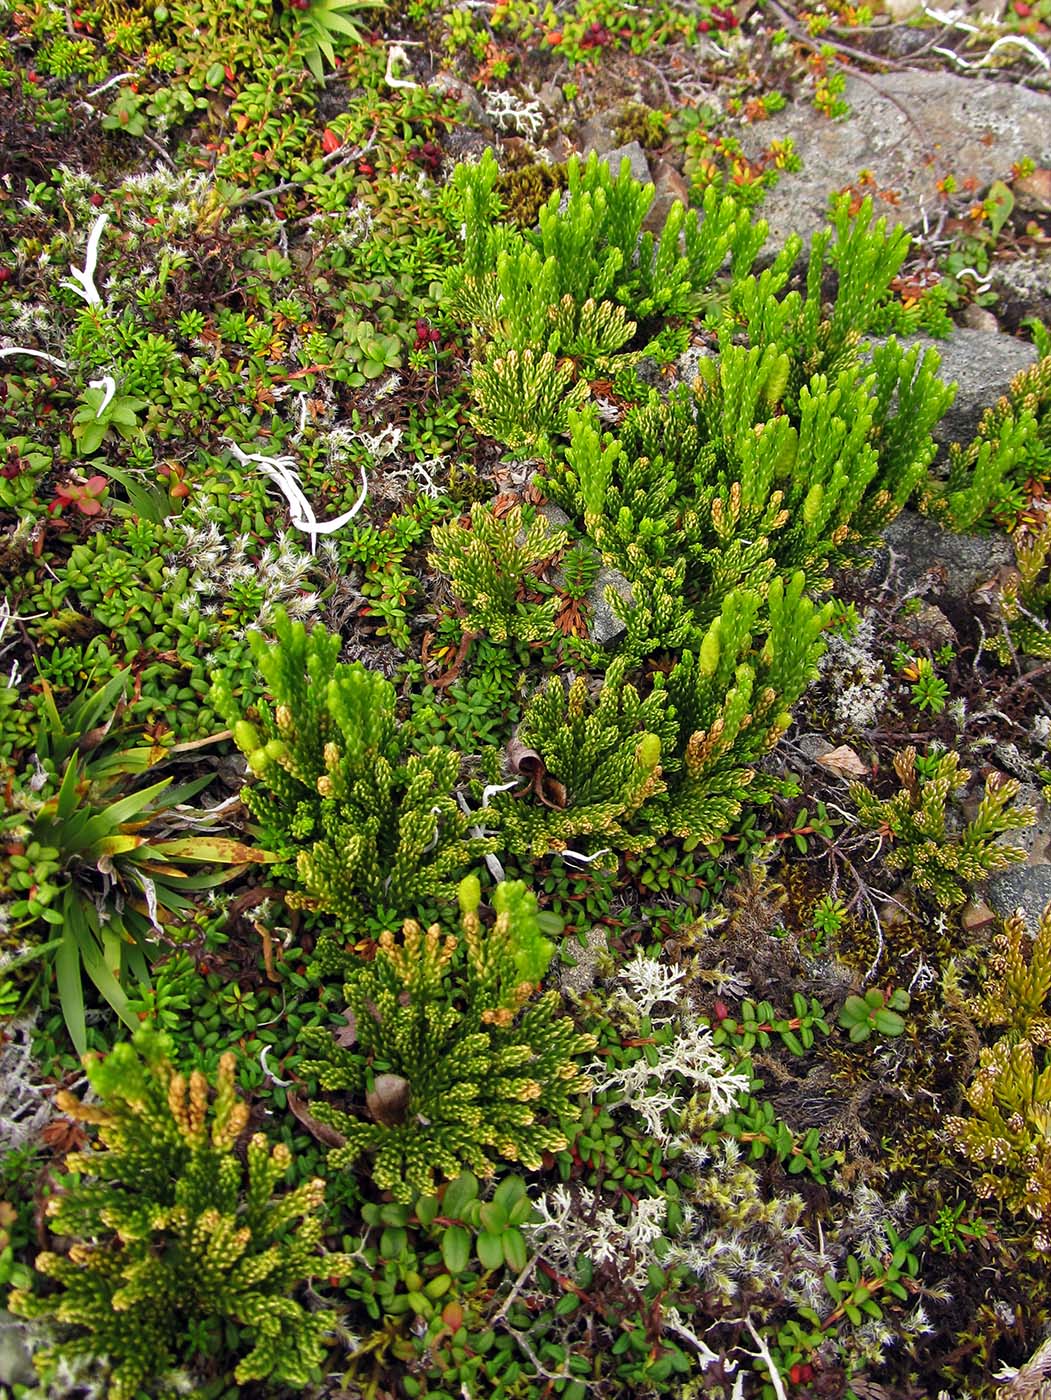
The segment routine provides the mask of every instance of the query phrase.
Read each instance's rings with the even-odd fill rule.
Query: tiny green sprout
[[[932,1248],[948,1254],[965,1252],[973,1241],[985,1239],[989,1231],[985,1221],[978,1216],[965,1215],[968,1203],[961,1201],[955,1207],[943,1206],[938,1212],[931,1230],[930,1240]]]
[[[921,710],[928,710],[935,714],[942,713],[950,694],[949,685],[935,674],[933,663],[927,658],[921,658],[911,667],[905,669],[905,676],[912,680],[912,696],[914,701]]]
[[[834,611],[828,626],[828,631],[844,640],[849,641],[855,636],[860,625],[860,618],[855,603],[846,603],[839,599],[833,599]]]
[[[915,666],[915,659],[912,650],[900,643],[896,646],[892,661],[893,669],[897,672],[904,672]]]
[[[889,1036],[899,1036],[905,1031],[905,1022],[898,1012],[906,1010],[910,1003],[910,997],[903,989],[885,990],[871,987],[863,996],[852,995],[848,996],[839,1014],[838,1024],[849,1031],[849,1037],[852,1043],[864,1043],[874,1032]]]
[[[830,895],[826,895],[817,903],[810,918],[815,931],[827,937],[834,936],[841,928],[848,912],[847,908],[842,902]]]

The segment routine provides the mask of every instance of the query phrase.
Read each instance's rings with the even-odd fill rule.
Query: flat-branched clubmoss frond
[[[449,895],[466,867],[494,848],[490,841],[467,835],[467,820],[453,794],[459,773],[460,754],[436,747],[423,754],[409,752],[409,738],[395,718],[395,687],[361,665],[339,663],[340,639],[317,626],[309,633],[279,610],[274,617],[275,642],[251,632],[250,644],[269,699],[259,704],[257,723],[249,720],[222,680],[215,686],[215,701],[259,782],[244,789],[243,800],[262,828],[262,840],[279,858],[273,873],[290,887],[289,904],[326,911],[346,926],[374,907],[412,909],[437,894]]]
[[[567,691],[556,677],[531,700],[518,731],[518,740],[536,750],[563,793],[560,802],[535,802],[498,795],[494,804],[504,845],[517,853],[563,850],[574,837],[593,836],[605,848],[640,850],[668,833],[688,840],[691,846],[723,836],[749,799],[761,801],[767,790],[756,779],[756,762],[774,746],[790,724],[789,710],[813,677],[831,604],[819,609],[804,593],[802,572],[786,585],[779,575],[769,584],[765,605],[757,594],[741,588],[729,594],[693,652],[686,652],[665,677],[658,671],[645,701],[625,679],[626,660],[620,658],[610,669],[596,703],[590,704],[587,685],[581,678]],[[757,653],[752,645],[753,633],[762,628],[766,637]]]
[[[562,1150],[572,1137],[576,1095],[590,1087],[576,1060],[596,1043],[560,1014],[557,990],[535,995],[555,948],[540,932],[535,898],[521,882],[501,883],[494,892],[495,922],[487,927],[479,917],[480,886],[469,876],[460,885],[461,926],[459,935],[406,922],[399,940],[389,932],[381,936],[375,960],[354,965],[343,990],[355,1018],[356,1043],[352,1049],[340,1047],[326,1031],[305,1030],[302,1041],[318,1058],[304,1065],[324,1090],[365,1096],[369,1119],[325,1103],[311,1103],[312,1114],[336,1130],[344,1141],[327,1156],[330,1169],[345,1170],[366,1154],[375,1185],[406,1203],[435,1190],[435,1176],[453,1178],[466,1168],[485,1178],[494,1176],[497,1158],[539,1169],[543,1153]],[[373,1080],[371,1065],[382,1061],[385,1073]]]
[[[925,510],[956,531],[968,530],[990,513],[1011,519],[1017,511],[1018,497],[1011,497],[1021,489],[1021,503],[1029,497],[1024,482],[1045,483],[1051,475],[1051,355],[1045,354],[1036,363],[1017,373],[1004,395],[984,412],[973,440],[965,445],[955,444],[950,448],[948,478],[924,503]]]
[[[853,363],[834,376],[816,374],[798,390],[794,411],[785,401],[792,370],[790,355],[774,345],[746,350],[724,334],[718,360],[704,360],[694,391],[684,388],[629,411],[616,433],[601,433],[595,407],[568,413],[569,445],[549,455],[544,488],[585,530],[608,562],[636,583],[672,566],[682,571],[682,590],[697,622],[706,624],[732,587],[764,589],[774,573],[804,570],[810,592],[827,588],[829,568],[848,563],[873,542],[925,480],[935,447],[929,431],[952,396],[934,376],[935,358],[890,342],[875,352],[871,367]]]
[[[1021,529],[1014,534],[1016,568],[1001,584],[994,600],[1002,627],[987,638],[988,645],[1003,665],[1010,665],[1017,654],[1039,658],[1051,658],[1051,523],[1046,516],[1035,530]]]
[[[321,1251],[323,1181],[317,1178],[279,1196],[274,1191],[292,1163],[289,1149],[258,1134],[249,1140],[244,1163],[234,1148],[248,1124],[249,1110],[234,1094],[234,1055],[222,1056],[213,1094],[203,1073],[178,1073],[169,1061],[170,1039],[143,1027],[130,1044],[119,1044],[104,1060],[92,1055],[85,1060],[89,1080],[100,1101],[86,1104],[64,1091],[56,1099],[61,1111],[98,1130],[94,1150],[69,1155],[65,1162],[72,1175],[62,1179],[46,1210],[56,1234],[70,1238],[68,1253],[44,1252],[36,1256],[36,1270],[60,1287],[45,1294],[16,1289],[9,1304],[16,1314],[57,1324],[60,1340],[37,1354],[36,1363],[45,1379],[62,1358],[105,1358],[110,1400],[129,1400],[201,1355],[203,1336],[234,1352],[228,1361],[238,1385],[267,1379],[299,1390],[319,1378],[330,1314],[309,1311],[291,1295],[313,1274],[342,1275],[351,1267],[348,1258]]]
[[[1040,919],[1035,937],[1030,938],[1026,930],[1024,918],[1016,915],[1005,920],[1000,931],[994,939],[979,997],[968,1005],[968,1010],[981,1025],[1005,1027],[1008,1038],[1015,1040],[1026,1038],[1043,1045],[1051,1045],[1051,1017],[1048,1013],[1048,997],[1051,992],[1051,904]]]
[[[974,817],[957,836],[948,830],[947,804],[952,793],[969,782],[970,772],[961,768],[956,752],[942,754],[927,777],[919,773],[915,748],[909,747],[896,754],[893,767],[902,787],[893,797],[881,801],[864,783],[852,783],[849,792],[863,826],[877,832],[888,847],[883,856],[889,868],[906,871],[916,888],[932,897],[944,910],[965,903],[969,887],[1027,856],[1023,848],[1000,845],[996,838],[1003,833],[1024,828],[1034,820],[1034,809],[1011,806],[1020,789],[1018,781],[993,774],[987,777],[984,796]]]
[[[453,592],[465,607],[464,630],[483,634],[493,642],[505,643],[512,639],[527,643],[548,640],[554,635],[557,597],[535,602],[521,600],[525,580],[556,559],[567,546],[570,538],[564,530],[551,527],[545,516],[537,514],[527,527],[523,525],[521,506],[516,506],[500,518],[489,508],[479,503],[471,508],[469,528],[454,520],[432,531],[433,552],[429,558],[433,566],[448,578]]]

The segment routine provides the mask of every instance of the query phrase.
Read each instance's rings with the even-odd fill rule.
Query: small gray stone
[[[31,1354],[27,1341],[25,1324],[5,1309],[0,1309],[0,1390],[7,1394],[14,1385],[30,1385],[37,1377],[30,1358]]]
[[[1033,316],[1046,321],[1051,319],[1051,258],[1028,253],[1020,257],[995,263],[992,270],[992,286],[999,296],[1005,315],[1013,327],[1024,319]]]
[[[586,942],[584,948],[573,941],[566,950],[574,960],[572,964],[565,960],[564,953],[559,975],[560,988],[563,994],[570,993],[578,997],[582,996],[594,986],[599,964],[609,953],[606,931],[602,925],[595,925],[585,934]]]
[[[925,644],[933,649],[948,645],[955,645],[958,640],[958,635],[952,624],[942,611],[932,604],[924,603],[916,613],[902,619],[903,625],[907,627],[909,638],[915,643]]]
[[[541,86],[537,95],[537,99],[545,110],[552,115],[560,111],[566,105],[561,85],[550,79]]]
[[[706,345],[696,345],[688,348],[678,359],[675,365],[677,381],[692,387],[699,374],[699,368],[702,361],[718,361],[718,351]]]
[[[621,120],[621,107],[617,106],[595,113],[582,127],[580,133],[580,149],[585,155],[592,151],[600,155],[604,155],[616,146],[616,130]]]
[[[606,590],[611,589],[627,604],[632,605],[634,600],[630,582],[619,571],[603,566],[586,598],[593,610],[590,631],[591,640],[602,646],[608,646],[620,639],[627,631],[626,625],[613,611],[606,597]]]
[[[429,89],[444,96],[449,96],[468,109],[475,124],[487,128],[492,126],[491,120],[484,110],[476,92],[471,85],[459,79],[455,75],[443,71],[435,75],[428,85]]]
[[[794,741],[795,746],[808,761],[814,762],[833,751],[834,745],[823,735],[816,733],[805,733],[798,736]]]
[[[995,315],[985,308],[971,302],[964,309],[960,316],[960,324],[967,329],[995,333],[999,331],[1000,327]]]
[[[650,388],[662,389],[665,383],[660,363],[653,356],[642,356],[634,366],[636,376],[642,384]]]
[[[1033,363],[1037,357],[1035,346],[1004,333],[957,328],[945,340],[934,340],[924,337],[910,338],[904,343],[935,348],[941,360],[939,375],[943,382],[958,384],[956,396],[945,415],[935,427],[932,435],[939,444],[946,445],[953,442],[967,444],[973,438],[984,411],[1006,392],[1015,375]]]
[[[567,512],[554,503],[546,502],[537,508],[537,513],[543,516],[552,530],[559,529],[565,529],[571,525],[571,519]]]
[[[1030,935],[1035,936],[1041,915],[1051,901],[1051,864],[1016,865],[990,878],[985,899],[992,909],[1002,917],[1010,917],[1020,907]]]
[[[650,183],[652,178],[646,154],[638,140],[605,152],[603,157],[615,179],[619,175],[622,162],[626,157],[629,161],[632,177],[643,184]]]
[[[931,520],[912,511],[904,511],[884,531],[884,543],[892,553],[896,572],[896,587],[905,590],[915,587],[927,574],[934,574],[933,594],[938,597],[965,599],[979,586],[995,576],[1000,568],[1010,568],[1014,562],[1014,550],[1006,536],[999,534],[985,536],[952,534]]]

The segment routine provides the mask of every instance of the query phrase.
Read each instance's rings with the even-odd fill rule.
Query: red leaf
[[[330,154],[338,150],[343,144],[343,140],[330,128],[326,128],[323,133],[322,138],[322,146],[325,153]]]

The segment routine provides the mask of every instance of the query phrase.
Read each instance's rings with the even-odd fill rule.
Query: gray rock
[[[537,513],[543,516],[552,530],[568,528],[571,524],[571,519],[567,512],[553,502],[546,502],[537,508]]]
[[[1014,561],[1013,548],[1006,536],[999,534],[985,536],[952,534],[932,521],[912,511],[903,511],[884,533],[884,544],[891,552],[896,571],[896,587],[905,590],[915,587],[928,574],[933,575],[932,592],[939,597],[965,599],[979,586],[995,576],[1000,568],[1010,568]]]
[[[1014,375],[1034,362],[1037,357],[1034,346],[1005,333],[957,328],[945,340],[934,340],[923,337],[911,338],[906,343],[933,347],[942,359],[938,375],[945,383],[956,382],[957,390],[954,402],[932,433],[936,441],[944,446],[956,441],[965,445],[972,439],[984,410],[1006,392]]]
[[[451,162],[477,162],[487,149],[492,150],[499,157],[499,148],[493,135],[470,129],[466,126],[457,126],[443,140],[443,151]]]
[[[992,268],[992,286],[998,295],[1006,317],[1012,326],[1017,326],[1025,318],[1035,316],[1045,321],[1051,321],[1051,257],[1027,254],[1009,261],[998,261]]]
[[[8,1394],[14,1385],[30,1385],[37,1377],[30,1358],[31,1354],[27,1341],[25,1324],[5,1309],[0,1309],[0,1391]]]
[[[593,610],[590,631],[591,640],[602,646],[612,645],[626,633],[626,625],[613,611],[606,597],[606,592],[609,588],[626,603],[633,604],[634,600],[630,582],[618,571],[607,566],[603,566],[587,596],[588,601]]]
[[[599,964],[609,953],[606,931],[602,925],[595,925],[585,934],[586,942],[584,948],[574,942],[569,945],[567,951],[573,959],[572,963],[568,961],[564,952],[559,976],[560,988],[563,994],[570,993],[578,997],[583,995],[593,987],[597,977]]]
[[[814,762],[833,751],[835,746],[824,735],[809,732],[799,735],[794,742],[796,747],[806,760]]]
[[[1012,163],[1030,156],[1039,167],[1051,164],[1051,96],[1016,85],[962,77],[949,72],[904,71],[860,78],[847,76],[844,97],[852,110],[846,119],[829,121],[804,102],[793,103],[766,122],[742,125],[735,133],[748,157],[757,158],[773,139],[791,138],[803,163],[802,171],[783,173],[776,187],[768,193],[760,211],[772,229],[769,248],[781,246],[792,231],[806,238],[825,224],[829,193],[855,184],[862,169],[871,170],[877,189],[894,190],[899,198],[894,207],[876,205],[892,221],[916,226],[939,209],[938,180],[951,172],[974,177],[980,187],[1010,176]]]
[[[960,323],[964,328],[986,332],[998,332],[1000,328],[997,318],[992,312],[974,303],[969,303],[960,315]]]
[[[1002,917],[1010,917],[1021,907],[1027,930],[1035,937],[1041,915],[1051,901],[1051,865],[1017,865],[990,878],[986,894],[986,901],[994,911]]]
[[[650,183],[652,178],[646,154],[638,141],[633,141],[604,153],[603,157],[615,178],[619,175],[622,162],[626,157],[629,161],[633,178],[644,184]]]
[[[580,130],[580,149],[584,155],[593,151],[600,155],[605,155],[616,147],[616,130],[621,118],[621,106],[616,106],[596,113],[590,117]]]
[[[487,128],[492,127],[492,121],[484,110],[476,92],[471,85],[446,72],[438,72],[428,85],[430,90],[452,98],[468,109],[475,124]]]

